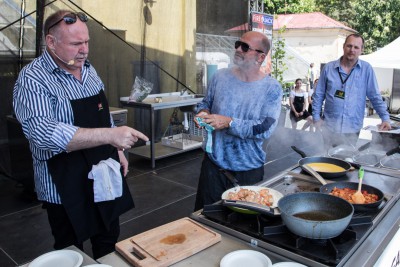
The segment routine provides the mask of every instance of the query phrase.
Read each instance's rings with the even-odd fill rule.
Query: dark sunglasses
[[[49,34],[50,29],[55,26],[59,23],[64,20],[66,24],[71,25],[69,24],[74,24],[77,20],[78,17],[82,22],[87,22],[88,20],[88,19],[87,15],[81,12],[77,12],[79,13],[70,13],[63,16],[63,17],[48,28],[47,34]]]
[[[255,51],[259,53],[264,53],[263,51],[256,49],[250,47],[247,43],[240,41],[236,41],[234,46],[236,50],[240,45],[242,51],[245,52],[249,52],[247,51],[251,50]]]

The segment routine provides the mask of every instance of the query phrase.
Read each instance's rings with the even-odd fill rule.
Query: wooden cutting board
[[[116,250],[126,259],[135,266],[145,267],[150,266],[155,267],[168,266],[192,255],[220,241],[221,235],[186,217],[133,236],[116,244]]]

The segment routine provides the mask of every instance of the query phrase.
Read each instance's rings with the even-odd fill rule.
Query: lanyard
[[[344,86],[347,81],[352,73],[354,69],[353,67],[350,73],[349,73],[344,81],[343,80],[342,76],[339,70],[339,68],[337,69],[342,85],[342,90],[344,90]]]

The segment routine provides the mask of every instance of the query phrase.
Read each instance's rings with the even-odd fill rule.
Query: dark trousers
[[[54,247],[57,250],[65,248],[69,246],[74,245],[83,251],[83,243],[78,241],[74,230],[63,205],[55,204],[44,202],[43,204],[43,208],[46,209],[50,226],[52,231],[52,234],[55,240]],[[111,223],[109,231],[105,230],[101,233],[93,236],[90,238],[92,246],[93,258],[96,259],[115,251],[115,245],[118,239],[120,231],[119,223],[119,219],[117,219]]]
[[[223,192],[230,188],[235,187],[226,176],[221,172],[221,168],[215,164],[208,158],[207,154],[205,154],[203,159],[197,192],[195,206],[195,211],[201,209],[206,205],[212,204],[220,200]],[[230,171],[235,177],[238,181],[239,185],[243,186],[248,185],[253,185],[261,181],[262,181],[264,173],[264,166],[254,169],[246,171]]]

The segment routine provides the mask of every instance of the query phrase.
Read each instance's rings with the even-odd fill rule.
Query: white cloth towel
[[[116,198],[122,196],[122,176],[120,170],[120,163],[111,158],[100,161],[97,165],[93,165],[92,169],[88,175],[88,178],[93,180],[94,202],[98,202],[114,200]]]

